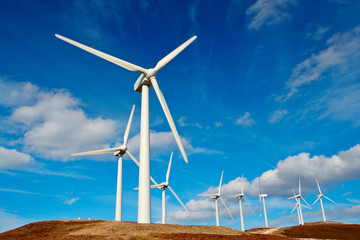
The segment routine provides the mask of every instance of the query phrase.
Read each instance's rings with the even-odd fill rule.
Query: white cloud
[[[29,155],[24,153],[19,152],[15,149],[8,149],[0,146],[0,169],[19,169],[34,162],[33,158]]]
[[[235,124],[240,125],[246,126],[250,126],[254,124],[255,124],[255,122],[251,117],[249,112],[246,112],[245,114],[236,120]]]
[[[25,130],[24,137],[20,142],[25,146],[26,151],[36,154],[40,156],[55,159],[68,160],[71,153],[102,147],[116,134],[114,120],[99,118],[88,118],[83,111],[79,108],[80,102],[64,90],[42,91],[35,90],[29,92],[36,93],[30,97],[36,100],[34,104],[24,106],[20,106],[14,109],[11,115],[7,120],[8,123],[22,123]],[[38,88],[30,84],[21,84],[25,86],[30,86],[33,90]]]
[[[182,127],[190,126],[200,128],[198,129],[204,128],[198,123],[187,123],[185,122],[186,118],[187,117],[181,117],[178,121],[179,126]]]
[[[253,5],[249,7],[247,11],[247,15],[251,17],[251,21],[248,27],[250,29],[254,29],[256,30],[260,28],[264,25],[268,25],[268,26],[276,24],[290,18],[291,16],[288,10],[291,6],[297,5],[297,0],[257,0]]]
[[[318,27],[316,31],[311,33],[307,33],[306,35],[307,37],[312,39],[315,40],[320,40],[326,32],[327,33],[330,29],[329,27],[325,27],[321,26],[319,27]]]
[[[38,91],[39,93],[39,88],[36,86],[28,82],[24,82],[16,83],[4,80],[5,79],[0,78],[0,105],[2,105],[6,107],[12,107],[24,105],[33,104],[37,97]]]
[[[305,197],[306,193],[313,190],[317,190],[315,179],[318,179],[322,189],[324,192],[324,187],[330,183],[339,182],[360,177],[360,145],[357,145],[347,150],[339,152],[339,154],[328,157],[322,155],[310,157],[309,153],[301,153],[295,156],[290,156],[283,160],[279,161],[275,169],[269,170],[260,175],[261,183],[262,193],[267,193],[270,198],[266,200],[269,209],[281,209],[285,207],[290,210],[294,207],[294,202],[286,199],[281,199],[281,197],[291,197],[293,188],[297,191],[299,176],[301,179],[302,192]],[[215,217],[214,202],[209,200],[196,200],[192,199],[185,204],[192,214],[188,215],[183,211],[178,211],[169,214],[169,219],[174,222],[179,222],[183,221],[196,222],[207,221]],[[221,192],[222,196],[230,196],[239,193],[241,186],[241,178],[238,177],[222,185]],[[257,197],[259,193],[258,177],[250,181],[244,177],[244,191],[246,195]],[[225,199],[232,214],[237,215],[238,209],[236,199]],[[338,219],[350,218],[356,216],[348,208],[347,214]],[[203,193],[212,193],[217,192],[218,186],[212,186]],[[220,215],[226,218],[227,214],[223,208]],[[359,211],[360,207],[350,208],[355,211]],[[327,197],[332,198],[331,193],[327,193]],[[251,211],[247,209],[247,215]],[[340,211],[335,214],[340,214]]]
[[[360,58],[360,25],[351,30],[343,33],[338,33],[332,36],[326,43],[328,47],[318,53],[312,55],[296,66],[294,68],[286,87],[291,90],[286,99],[287,99],[297,92],[300,87],[306,84],[310,84],[311,82],[325,78],[325,73],[331,70],[338,69],[343,70],[350,66],[347,65],[356,64],[355,60]]]
[[[288,110],[284,109],[286,110],[277,110],[273,113],[269,119],[268,123],[269,121],[269,123],[273,123],[277,122],[283,118],[287,113],[288,115]]]
[[[67,205],[71,205],[80,199],[79,198],[79,197],[75,198],[67,199],[63,202]]]
[[[164,153],[168,153],[171,151],[178,151],[178,147],[172,132],[160,132],[150,131],[150,146],[152,154],[153,155]],[[220,154],[222,153],[216,150],[203,148],[199,147],[193,147],[189,140],[181,137],[181,140],[187,154],[194,154],[198,153],[211,154]],[[140,133],[129,139],[128,145],[129,151],[134,154],[138,154],[140,145]]]

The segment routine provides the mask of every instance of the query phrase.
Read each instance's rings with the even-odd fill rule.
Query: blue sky
[[[195,34],[199,37],[157,74],[157,78],[183,141],[189,160],[188,165],[182,159],[154,91],[150,89],[151,175],[159,182],[164,180],[170,153],[175,152],[169,183],[192,213],[188,216],[173,196],[168,195],[168,223],[215,225],[214,202],[196,195],[202,193],[216,191],[222,169],[224,173],[223,196],[235,218],[233,223],[220,205],[220,224],[240,229],[238,202],[228,196],[240,192],[240,175],[245,174],[245,191],[255,211],[255,216],[246,209],[245,228],[263,226],[258,197],[258,178],[262,179],[262,190],[268,194],[267,207],[270,227],[297,225],[297,216],[289,213],[295,203],[287,199],[297,187],[298,179],[302,180],[304,197],[310,204],[316,200],[317,192],[315,178],[319,180],[323,192],[337,203],[324,202],[328,220],[360,223],[360,139],[360,2],[348,0],[298,1],[294,0],[182,1],[100,1],[96,0],[56,1],[2,1],[0,12],[0,117],[0,208],[1,232],[33,221],[84,218],[114,220],[117,161],[112,154],[94,157],[70,157],[71,153],[115,146],[121,143],[132,104],[136,105],[128,148],[138,157],[140,122],[140,94],[132,90],[138,75],[101,59],[56,38],[56,33],[146,68],[154,67],[161,58]],[[137,221],[137,199],[138,167],[126,157],[124,164],[124,187],[123,220]],[[161,191],[154,189],[152,193],[152,222],[161,222]],[[304,222],[321,220],[320,206],[314,205],[313,210],[304,210]]]

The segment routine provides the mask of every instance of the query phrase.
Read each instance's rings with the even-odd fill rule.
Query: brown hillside
[[[99,239],[156,240],[167,239],[182,240],[186,239],[199,240],[213,240],[217,239],[228,240],[253,240],[257,239],[268,240],[282,240],[311,238],[312,239],[333,239],[356,240],[360,239],[360,225],[329,222],[325,223],[321,222],[307,223],[303,226],[297,226],[282,228],[258,228],[250,230],[245,233],[237,230],[225,227],[207,226],[199,226],[160,224],[140,224],[132,222],[121,222],[97,220],[55,220],[53,221],[48,221],[32,223],[16,229],[9,231],[0,234],[0,240],[4,239],[8,240],[21,239],[27,240],[32,239],[44,240],[59,239],[70,239],[74,240],[83,239]]]
[[[16,229],[9,231],[0,234],[0,240],[4,239],[8,240],[19,239],[27,240],[32,239],[44,240],[55,239],[70,239],[74,240],[81,239],[127,239],[132,240],[139,239],[143,240],[147,239],[151,240],[162,239],[192,239],[196,240],[205,239],[229,239],[233,240],[238,239],[251,240],[249,239],[282,240],[293,239],[282,236],[275,236],[269,235],[244,233],[240,231],[225,227],[205,226],[196,226],[161,224],[140,224],[132,222],[122,222],[95,220],[55,220],[53,221],[48,221],[32,223]]]

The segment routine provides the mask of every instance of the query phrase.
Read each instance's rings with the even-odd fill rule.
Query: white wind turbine
[[[294,194],[294,196],[287,198],[290,199],[296,199],[297,202],[295,207],[293,210],[293,212],[296,207],[297,209],[298,208],[299,213],[300,217],[300,224],[303,225],[304,225],[303,215],[302,212],[302,208],[300,207],[305,206],[301,204],[301,199],[306,203],[307,207],[307,208],[311,209],[310,205],[306,202],[306,200],[302,197],[301,192],[301,181],[299,178],[299,194],[295,195],[295,191]]]
[[[222,172],[219,187],[218,189],[218,193],[210,194],[198,194],[198,196],[206,196],[212,198],[210,199],[215,199],[215,203],[216,219],[216,226],[219,226],[219,217],[218,204],[217,200],[220,198],[221,201],[232,219],[234,221],[233,217],[230,212],[221,196],[221,188],[223,176],[223,170]]]
[[[166,117],[176,141],[182,155],[186,163],[188,162],[186,154],[179,135],[164,97],[159,87],[155,76],[160,69],[161,69],[197,38],[194,36],[185,42],[162,59],[157,64],[154,68],[146,69],[136,65],[112,56],[89,47],[62,36],[55,34],[56,37],[106,60],[122,67],[128,70],[141,73],[140,77],[137,80],[134,85],[134,90],[142,93],[141,108],[140,148],[140,158],[139,181],[138,208],[138,223],[150,223],[151,221],[150,170],[150,141],[149,118],[149,88],[152,84]]]
[[[171,154],[167,172],[166,175],[166,181],[162,183],[150,186],[152,187],[150,188],[158,188],[162,190],[162,223],[165,224],[166,224],[166,201],[165,192],[166,188],[168,188],[179,202],[188,213],[189,213],[188,209],[186,207],[183,203],[178,196],[170,186],[169,183],[169,178],[172,160],[173,154],[173,152],[171,152]]]
[[[260,177],[259,180],[259,194],[260,206],[261,204],[261,199],[263,203],[264,216],[265,222],[265,227],[268,228],[268,223],[267,214],[266,210],[265,199],[268,195],[266,194],[262,194],[261,191]]]
[[[303,225],[303,221],[302,214],[300,214],[299,205],[301,204],[301,206],[306,208],[311,209],[305,205],[302,205],[300,202],[298,198],[295,198],[296,204],[295,205],[292,211],[291,210],[291,214],[296,208],[297,210],[298,221],[300,225]],[[296,196],[295,192],[293,189],[293,193],[294,197],[297,197]]]
[[[323,205],[322,198],[323,197],[334,203],[335,203],[334,201],[324,195],[323,194],[321,191],[317,178],[316,180],[319,192],[319,195],[317,195],[318,198],[316,200],[313,204],[313,205],[319,200],[320,200],[321,208],[322,209],[323,221],[326,222],[326,219]]]
[[[118,157],[118,165],[117,180],[116,201],[115,220],[117,221],[121,221],[122,219],[122,175],[123,155],[126,153],[139,167],[139,163],[135,157],[128,151],[127,146],[128,138],[134,111],[135,105],[133,105],[132,109],[127,125],[123,140],[124,142],[123,144],[118,147],[92,151],[83,152],[79,153],[71,154],[71,156],[93,155],[97,154],[101,154],[112,153],[116,156]],[[156,185],[157,183],[153,180],[155,179],[150,178]]]
[[[242,207],[242,197],[245,200],[248,206],[252,212],[254,215],[254,213],[244,194],[243,187],[243,177],[242,175],[241,188],[241,193],[237,194],[233,196],[230,197],[235,197],[239,199],[240,214],[241,222],[241,227],[242,231],[245,231],[244,226],[243,214]]]

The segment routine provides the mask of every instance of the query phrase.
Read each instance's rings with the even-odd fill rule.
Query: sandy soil
[[[270,229],[259,228],[248,231],[244,233],[240,231],[226,227],[202,226],[150,224],[140,224],[132,222],[121,222],[97,220],[55,220],[53,221],[48,221],[32,223],[16,229],[9,231],[0,234],[0,240],[4,239],[8,240],[19,239],[29,240],[30,239],[72,239],[76,240],[81,239],[110,239],[143,240],[147,239],[151,240],[170,239],[178,240],[189,239],[197,240],[208,239],[250,240],[251,239],[274,240],[283,240],[305,238],[330,239],[360,239],[360,225],[352,224],[330,223],[315,223],[279,229],[274,228]]]

